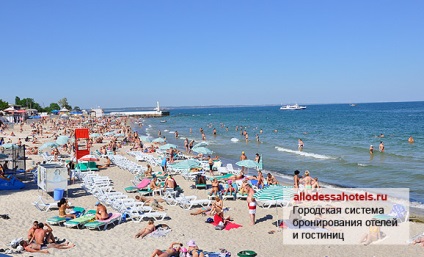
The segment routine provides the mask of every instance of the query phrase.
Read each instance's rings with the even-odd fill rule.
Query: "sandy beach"
[[[75,248],[63,250],[54,249],[50,250],[51,256],[150,256],[154,249],[167,249],[172,242],[180,242],[186,245],[189,240],[195,240],[200,249],[207,251],[218,251],[222,248],[227,249],[235,257],[240,250],[254,250],[258,256],[392,256],[421,256],[424,249],[420,246],[396,245],[383,245],[375,244],[367,246],[359,245],[342,246],[326,245],[309,245],[287,246],[282,244],[283,238],[274,223],[277,219],[275,208],[266,209],[258,208],[256,216],[258,224],[250,226],[246,200],[226,200],[223,205],[230,210],[225,214],[231,216],[235,222],[243,227],[226,231],[215,230],[213,225],[205,223],[207,217],[202,215],[192,216],[189,211],[176,206],[164,205],[169,218],[156,224],[165,223],[173,230],[167,236],[158,238],[148,237],[141,239],[133,238],[138,231],[146,226],[147,222],[136,223],[131,221],[127,221],[103,231],[83,229],[73,229],[57,226],[52,226],[54,236],[75,244]],[[58,209],[53,209],[47,212],[38,211],[32,204],[40,195],[52,203],[54,198],[39,190],[33,181],[28,179],[25,188],[21,190],[0,190],[0,214],[9,214],[10,220],[0,219],[0,237],[2,241],[0,247],[4,249],[9,248],[6,244],[16,238],[25,237],[34,220],[45,222],[47,218],[58,215]],[[81,188],[82,182],[78,181],[69,186],[69,201],[75,206],[80,206],[86,209],[95,209],[96,198]],[[98,172],[103,176],[107,176],[112,180],[115,191],[125,192],[124,188],[131,185],[130,180],[134,179],[134,175],[125,170],[113,166]],[[178,175],[174,177],[186,195],[195,195],[200,199],[206,199],[208,190],[191,188],[193,181],[188,181]],[[10,137],[13,143],[17,142],[18,138],[23,138],[30,134],[31,129],[29,125],[25,125],[23,133],[19,133],[19,126],[15,125],[14,132],[16,136]],[[424,224],[420,223],[409,222],[411,237],[424,231]],[[116,153],[136,162],[134,158],[127,154],[130,146],[124,146]],[[36,162],[43,160],[39,155],[30,155],[31,160],[26,163],[31,167],[32,160]],[[23,253],[22,256],[43,255],[38,253]],[[39,138],[40,143],[50,141],[51,138]],[[102,144],[94,144],[93,149],[98,149]],[[135,197],[136,193],[128,193],[129,197]],[[11,134],[11,129],[4,131],[7,135]],[[161,167],[155,167],[153,171],[158,171]],[[104,158],[97,163],[104,164]],[[147,164],[141,161],[142,166]]]

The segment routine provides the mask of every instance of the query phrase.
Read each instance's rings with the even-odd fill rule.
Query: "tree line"
[[[20,97],[16,96],[15,99],[15,105],[19,105],[28,109],[35,109],[39,112],[46,112],[50,113],[54,110],[60,110],[61,108],[65,108],[71,111],[72,110],[77,111],[81,111],[81,109],[77,106],[76,105],[73,109],[72,107],[68,102],[67,98],[66,97],[61,99],[56,102],[52,103],[48,106],[43,107],[32,98],[25,98],[21,99]],[[3,110],[9,107],[9,103],[8,102],[1,99],[0,100],[0,110]]]

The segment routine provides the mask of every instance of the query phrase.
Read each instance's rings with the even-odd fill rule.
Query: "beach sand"
[[[250,226],[246,201],[240,200],[226,200],[223,205],[231,210],[225,214],[231,216],[235,222],[244,226],[228,231],[218,231],[210,224],[204,223],[207,217],[200,215],[191,217],[190,212],[177,206],[169,206],[164,204],[170,219],[155,224],[163,223],[169,225],[172,230],[167,236],[159,238],[147,237],[143,239],[135,239],[133,235],[146,226],[147,222],[136,223],[129,221],[120,224],[105,231],[81,229],[71,229],[52,225],[54,235],[60,239],[64,239],[75,244],[75,248],[64,250],[50,249],[51,256],[150,256],[154,248],[165,249],[173,242],[182,242],[185,246],[189,240],[195,240],[199,247],[207,251],[217,251],[221,248],[225,248],[235,257],[240,250],[253,250],[260,256],[368,256],[419,256],[423,254],[424,248],[419,246],[391,245],[387,246],[375,244],[367,246],[359,245],[344,246],[312,245],[284,246],[282,235],[273,223],[277,220],[275,208],[267,209],[257,208],[257,222],[256,226]],[[6,244],[11,240],[20,237],[26,238],[27,232],[34,220],[45,222],[48,217],[59,215],[57,209],[46,212],[41,212],[32,205],[39,195],[52,202],[52,197],[38,189],[32,181],[25,181],[26,185],[25,189],[16,191],[0,191],[0,214],[6,214],[10,215],[10,220],[0,219],[0,248],[7,248]],[[69,201],[75,206],[79,206],[89,209],[95,209],[96,198],[81,188],[81,182],[69,186]],[[130,172],[114,167],[99,171],[100,175],[107,176],[114,181],[114,190],[124,192],[123,188],[131,185],[130,180],[135,177]],[[196,195],[201,199],[205,199],[208,191],[191,189],[192,181],[186,181],[180,176],[175,176],[176,181],[184,190],[184,195]],[[411,236],[424,232],[424,224],[410,222],[410,232]],[[22,137],[29,131],[27,127],[22,135],[16,132],[19,126],[15,126],[15,132],[17,136],[13,139],[15,143],[18,137]],[[119,154],[136,161],[126,154],[129,147],[119,149]],[[25,253],[21,256],[38,256],[42,254]],[[36,161],[41,160],[40,156],[30,156]],[[273,234],[268,234],[272,230],[278,231]],[[137,194],[129,194],[132,198]]]

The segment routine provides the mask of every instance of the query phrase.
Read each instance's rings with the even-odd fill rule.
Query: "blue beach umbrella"
[[[115,137],[125,137],[125,134],[121,133],[117,134],[115,134]]]
[[[199,168],[201,167],[201,163],[199,161],[191,159],[189,159],[176,163],[168,165],[173,168],[180,169],[185,169],[189,170],[193,168]]]
[[[43,150],[50,147],[51,148],[55,148],[59,146],[56,142],[47,142],[45,143],[39,147],[39,150]]]
[[[0,159],[5,159],[9,157],[8,155],[4,154],[0,154]]]
[[[168,144],[170,143],[163,145],[158,148],[162,150],[167,150],[171,148],[176,148],[178,147],[174,144]]]
[[[206,155],[212,154],[213,152],[213,151],[205,147],[195,147],[191,150],[194,152],[199,153]]]
[[[148,136],[139,136],[140,140],[144,142],[152,142],[152,138]]]
[[[8,144],[4,144],[0,146],[3,147],[5,149],[18,149],[19,147],[18,145],[11,143],[6,143]]]
[[[259,167],[259,163],[256,162],[252,160],[243,160],[238,162],[235,164],[241,167],[252,168],[257,168]]]
[[[203,147],[210,145],[206,142],[201,142],[196,144],[192,147],[194,148]]]
[[[96,138],[102,136],[98,133],[92,133],[91,135],[90,133],[90,138]]]
[[[56,141],[57,144],[60,145],[64,145],[68,143],[69,139],[69,137],[67,136],[59,136]]]
[[[157,138],[152,141],[154,143],[164,143],[165,141],[165,139],[163,138]]]

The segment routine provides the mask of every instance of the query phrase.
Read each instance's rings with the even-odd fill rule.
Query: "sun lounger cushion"
[[[65,217],[53,216],[55,217],[51,217],[47,219],[47,222],[50,224],[58,224],[66,221],[68,219]]]
[[[108,219],[104,220],[96,220],[85,224],[85,228],[86,227],[89,229],[94,229],[99,228],[99,227],[110,223],[118,219],[121,215],[122,214],[116,213],[112,213],[114,214],[110,214]]]
[[[146,187],[150,184],[150,179],[143,179],[137,186],[138,189],[142,189]]]

